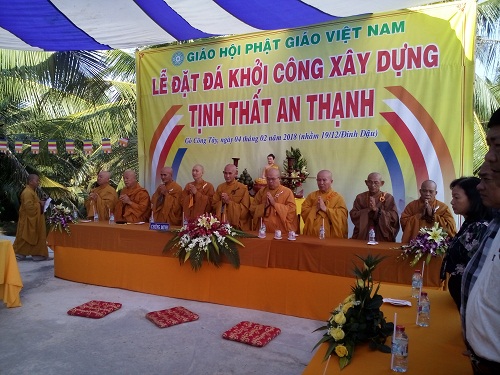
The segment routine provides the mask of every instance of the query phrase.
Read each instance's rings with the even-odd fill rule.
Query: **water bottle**
[[[319,239],[325,239],[325,229],[323,225],[319,228]]]
[[[369,242],[372,243],[376,242],[375,235],[375,231],[373,227],[371,227],[369,231],[369,235],[368,233],[369,238]]]
[[[153,211],[151,211],[151,214],[149,220],[150,223],[155,223],[154,217],[153,215]]]
[[[262,224],[261,228],[260,226],[258,237],[261,238],[265,238],[266,236],[266,232],[267,228],[266,228],[265,224]]]
[[[420,297],[418,302],[417,321],[417,325],[423,327],[427,327],[429,326],[430,318],[430,301],[426,292],[421,292]]]
[[[98,222],[99,220],[98,212],[95,210],[94,212],[94,216],[93,218],[94,222]]]
[[[392,349],[391,351],[392,355],[391,370],[395,372],[406,372],[408,368],[408,337],[405,332],[405,327],[401,325],[396,325],[396,332],[392,342]]]
[[[78,220],[78,213],[76,209],[74,209],[72,215],[74,223],[75,222],[79,221]]]
[[[114,213],[112,212],[110,212],[109,220],[109,224],[115,224],[115,220]]]
[[[421,275],[421,270],[415,270],[415,271],[412,277],[412,284],[411,297],[414,298],[419,298],[420,292],[423,284],[422,273]]]

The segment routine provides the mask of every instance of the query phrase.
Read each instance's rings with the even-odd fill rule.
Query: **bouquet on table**
[[[59,230],[61,233],[63,229],[67,234],[70,234],[69,224],[76,222],[72,215],[71,210],[67,207],[65,207],[61,202],[61,204],[50,206],[50,211],[49,215],[46,220],[50,228],[50,230],[54,231]]]
[[[201,268],[204,257],[218,268],[221,263],[221,258],[224,254],[235,268],[239,268],[240,262],[237,245],[244,246],[236,237],[256,237],[234,228],[230,224],[221,222],[216,217],[211,214],[206,213],[190,221],[179,229],[172,231],[177,234],[168,242],[164,248],[163,253],[176,248],[174,255],[178,257],[181,264],[189,260],[192,267],[195,271]]]
[[[416,265],[423,256],[426,256],[425,260],[427,265],[433,257],[439,256],[443,257],[448,248],[451,239],[439,224],[435,222],[433,227],[429,228],[425,227],[421,228],[417,236],[410,241],[408,245],[403,245],[398,248],[402,250],[402,254],[398,257],[404,260],[411,256],[415,257],[409,262],[412,267]]]
[[[379,350],[386,353],[391,353],[391,348],[385,344],[387,338],[392,335],[394,326],[392,322],[387,322],[380,308],[383,303],[383,297],[378,294],[380,283],[374,290],[374,283],[372,279],[372,273],[378,264],[382,261],[384,257],[369,255],[365,258],[359,257],[363,262],[363,269],[358,268],[355,264],[354,272],[356,277],[356,282],[352,289],[352,293],[347,297],[334,310],[325,325],[314,331],[326,330],[326,332],[314,348],[323,343],[328,343],[328,347],[323,360],[327,360],[334,353],[339,359],[339,365],[341,370],[351,362],[355,347],[358,343],[369,342],[370,348]]]

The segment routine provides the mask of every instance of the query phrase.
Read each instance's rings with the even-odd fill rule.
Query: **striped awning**
[[[126,49],[158,44],[224,35],[250,33],[255,31],[281,29],[305,26],[330,21],[343,17],[394,10],[438,2],[427,0],[302,0],[117,0],[0,0],[0,48],[22,50],[41,50],[52,51]]]

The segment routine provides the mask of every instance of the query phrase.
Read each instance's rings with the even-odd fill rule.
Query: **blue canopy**
[[[223,35],[248,33],[257,31],[290,28],[315,24],[355,15],[388,11],[437,2],[428,0],[354,0],[213,0],[19,0],[0,0],[0,48],[22,50],[43,50],[50,51],[123,49]]]

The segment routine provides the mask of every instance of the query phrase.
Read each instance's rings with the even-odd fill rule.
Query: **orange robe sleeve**
[[[368,204],[368,191],[360,194],[356,197],[349,215],[354,225],[352,239],[368,239],[368,231],[372,226],[375,231],[377,241],[395,242],[397,234],[399,231],[399,216],[393,195],[386,193],[379,193],[375,198],[378,211],[370,210]],[[383,202],[379,199],[383,196]]]
[[[347,238],[348,234],[347,215],[347,209],[343,197],[331,190],[322,194],[319,190],[308,195],[302,205],[301,215],[304,221],[304,234],[318,237],[320,228],[324,223],[325,236],[332,238]],[[326,212],[317,210],[317,199],[321,195],[327,208]]]
[[[185,219],[191,220],[205,213],[212,213],[212,200],[215,193],[214,186],[210,183],[203,180],[198,183],[192,182],[189,184],[194,184],[198,192],[193,196],[192,205],[191,204],[191,195],[188,188],[189,183],[185,187],[182,193],[182,208],[184,213]]]
[[[285,233],[292,230],[297,232],[298,226],[295,198],[291,190],[283,186],[281,186],[273,192],[275,195],[275,205],[265,208],[266,196],[269,188],[260,189],[256,195],[250,209],[254,219],[254,228],[258,228],[260,225],[260,219],[262,216],[267,232],[273,232],[278,229]]]
[[[94,217],[94,204],[97,208],[97,212],[99,217],[99,221],[108,221],[110,211],[114,212],[115,206],[118,200],[118,196],[116,191],[113,187],[108,184],[96,187],[91,191],[97,194],[97,199],[94,203],[89,199],[86,200],[85,204],[87,211],[87,217]]]
[[[230,184],[224,183],[218,186],[213,198],[212,207],[217,219],[222,220],[222,209],[224,212],[225,220],[233,226],[242,230],[250,230],[251,225],[250,216],[250,198],[247,186],[237,181]],[[228,204],[224,204],[221,197],[222,193],[228,194],[231,198]]]
[[[435,212],[433,218],[424,218],[422,214],[424,206],[424,204],[420,199],[411,202],[407,205],[401,216],[401,224],[403,231],[402,243],[406,243],[416,237],[420,229],[424,227],[432,227],[436,221],[450,236],[454,236],[456,233],[456,228],[455,221],[448,207],[445,203],[436,200],[432,203],[432,207]]]
[[[123,204],[119,199],[115,207],[115,220],[128,222],[132,223],[148,221],[151,213],[151,205],[149,193],[138,184],[132,189],[125,188],[122,190],[120,195],[128,195],[131,200],[130,204]]]
[[[167,191],[165,194],[160,193],[160,187],[158,187],[152,197],[153,213],[154,220],[157,222],[164,222],[173,225],[182,225],[182,212],[181,201],[182,189],[174,180],[165,186]]]

